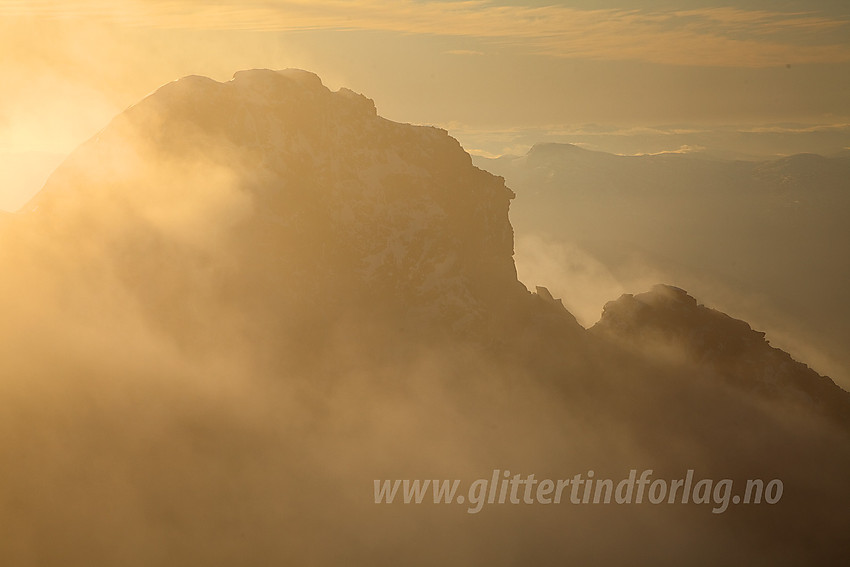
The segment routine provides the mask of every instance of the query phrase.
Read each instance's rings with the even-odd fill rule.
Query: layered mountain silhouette
[[[256,70],[237,73],[228,83],[192,76],[170,83],[126,111],[67,158],[25,210],[0,221],[0,300],[6,316],[0,326],[0,393],[8,409],[0,417],[0,534],[3,565],[369,564],[552,565],[573,561],[607,564],[841,564],[847,558],[843,520],[850,498],[845,479],[850,461],[848,392],[764,341],[748,324],[702,306],[684,291],[667,285],[611,302],[589,331],[543,286],[531,292],[517,279],[508,209],[514,195],[502,179],[475,167],[466,151],[442,129],[389,122],[378,115],[372,101],[345,88],[333,93],[309,72]],[[462,504],[374,504],[372,490],[375,479],[487,479],[495,468],[559,479],[594,470],[598,477],[625,478],[631,469],[652,469],[656,478],[680,479],[691,468],[704,478],[783,480],[781,503],[733,506],[718,516],[709,504],[493,505],[472,516]],[[539,147],[529,161],[546,152],[582,152],[577,148]]]
[[[622,156],[587,150],[568,144],[540,144],[523,156],[505,156],[497,159],[475,158],[476,165],[503,177],[520,196],[511,209],[511,219],[520,235],[534,234],[550,243],[573,246],[603,265],[608,280],[598,285],[631,288],[651,280],[672,282],[719,307],[753,321],[785,348],[812,358],[812,364],[844,384],[850,379],[850,363],[845,346],[850,338],[850,306],[842,283],[850,278],[850,263],[841,244],[850,239],[846,216],[850,208],[850,162],[846,158],[801,154],[770,161],[728,161],[704,158],[700,153]],[[525,251],[535,252],[535,243],[521,243],[518,264],[523,265]],[[540,265],[528,265],[531,277],[542,271]],[[558,292],[558,281],[546,283]]]

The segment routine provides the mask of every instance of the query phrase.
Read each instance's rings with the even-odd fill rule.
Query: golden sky
[[[561,2],[461,0],[172,1],[168,0],[0,1],[0,208],[11,208],[49,167],[104,125],[111,117],[164,83],[184,75],[199,74],[226,81],[238,69],[299,67],[317,72],[331,89],[345,85],[375,99],[380,113],[394,120],[435,124],[448,128],[468,149],[495,154],[530,142],[528,131],[546,132],[546,138],[594,128],[618,132],[650,128],[660,131],[702,130],[720,125],[762,128],[839,130],[839,150],[850,123],[850,8],[842,1],[719,1],[638,2],[631,0]],[[516,132],[527,133],[520,144]]]

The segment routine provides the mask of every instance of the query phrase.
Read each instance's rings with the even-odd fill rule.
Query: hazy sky
[[[798,140],[768,151],[838,151],[850,143],[850,3],[843,0],[713,2],[700,0],[645,2],[632,1],[446,0],[178,1],[160,0],[110,1],[0,1],[0,208],[16,209],[63,156],[102,127],[113,116],[164,83],[184,75],[200,74],[227,81],[237,69],[298,67],[317,72],[331,88],[347,86],[374,98],[381,114],[397,121],[435,124],[448,128],[470,150],[488,154],[522,151],[537,139],[571,141],[619,152],[673,150],[716,131]]]

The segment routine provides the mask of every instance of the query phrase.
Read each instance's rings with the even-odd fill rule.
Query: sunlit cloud
[[[627,154],[630,155],[639,156],[646,155],[655,156],[659,155],[682,154],[688,154],[704,152],[707,148],[704,146],[681,145],[678,149],[672,150],[666,150],[655,152],[647,153]]]
[[[815,125],[805,125],[789,126],[775,125],[755,126],[741,130],[742,132],[759,133],[813,133],[833,131],[850,131],[850,123],[839,123],[837,124]]]
[[[850,62],[850,22],[811,14],[719,8],[674,11],[584,10],[555,5],[539,7],[516,5],[495,5],[487,1],[415,2],[411,0],[363,0],[355,3],[335,0],[227,3],[210,1],[188,2],[152,1],[108,2],[101,0],[69,2],[45,0],[30,2],[11,1],[0,4],[0,16],[26,15],[50,18],[100,18],[120,25],[186,29],[274,31],[334,30],[379,31],[474,38],[499,46],[509,46],[540,55],[597,60],[636,60],[662,64],[731,67],[759,67],[793,64]]]
[[[458,50],[450,50],[443,52],[448,55],[469,56],[476,56],[485,55],[485,53],[481,51],[473,50],[460,49]]]
[[[822,124],[800,124],[732,125],[716,125],[709,128],[685,128],[678,126],[631,126],[621,127],[614,125],[580,124],[572,125],[548,125],[524,128],[520,127],[493,129],[474,128],[464,124],[455,122],[439,125],[450,131],[461,132],[465,134],[501,136],[508,140],[524,134],[532,133],[539,136],[604,136],[637,137],[655,136],[664,137],[695,134],[722,133],[784,133],[793,134],[835,132],[850,132],[850,123]]]

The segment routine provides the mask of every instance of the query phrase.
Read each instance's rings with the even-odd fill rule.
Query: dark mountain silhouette
[[[60,165],[36,199],[0,227],[2,282],[1,358],[0,471],[0,554],[4,565],[265,565],[282,563],[397,565],[553,565],[571,561],[610,564],[841,564],[847,558],[843,520],[850,498],[845,482],[850,456],[847,393],[767,343],[745,323],[697,305],[684,291],[666,287],[608,304],[599,324],[587,331],[544,286],[531,293],[516,279],[508,206],[513,195],[500,178],[476,168],[458,143],[440,129],[393,123],[378,116],[371,100],[347,90],[332,92],[311,72],[242,71],[226,84],[195,76],[168,84],[121,115]],[[693,468],[701,479],[782,479],[786,492],[779,503],[735,506],[717,515],[710,504],[489,505],[473,516],[464,504],[378,505],[372,500],[374,479],[487,479],[495,468],[557,479],[594,470],[598,478],[625,479],[631,469],[653,469],[654,478],[677,479]]]

